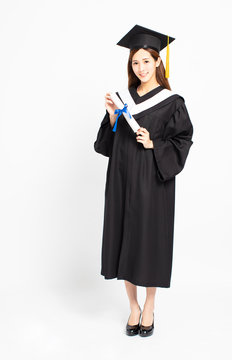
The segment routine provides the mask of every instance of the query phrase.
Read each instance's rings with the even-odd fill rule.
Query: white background
[[[154,357],[158,359],[227,359],[231,358],[231,302],[232,298],[231,265],[231,110],[231,1],[120,1],[115,2],[103,1],[3,1],[0,5],[0,221],[1,248],[0,253],[0,353],[1,359],[89,359],[93,356],[103,360]],[[106,92],[116,90],[127,86],[127,62],[129,50],[115,45],[136,23],[176,38],[170,45],[170,86],[184,97],[194,129],[193,142],[185,168],[176,178],[176,201],[174,251],[172,280],[170,289],[157,288],[155,304],[155,331],[152,337],[146,339],[138,336],[130,338],[123,333],[129,314],[129,305],[123,281],[105,280],[100,274],[100,263],[104,200],[104,190],[108,158],[96,153],[93,146],[101,122],[105,113],[104,97]],[[139,286],[138,293],[141,307],[145,299],[145,288]],[[166,49],[160,52],[165,66]]]

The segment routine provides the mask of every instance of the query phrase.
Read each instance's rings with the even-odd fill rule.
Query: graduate
[[[105,96],[106,113],[101,122],[94,145],[95,151],[109,158],[106,177],[104,218],[103,227],[101,267],[101,274],[106,280],[115,278],[124,280],[131,311],[126,326],[126,335],[132,335],[149,336],[153,334],[154,326],[154,300],[157,287],[169,288],[171,280],[174,230],[175,192],[175,183],[176,177],[183,169],[192,144],[193,128],[183,96],[171,89],[168,79],[169,75],[169,44],[176,39],[141,26],[136,25],[116,44],[129,49],[128,70],[128,87],[117,91],[116,94],[129,112],[140,126],[135,133],[124,117],[123,111],[119,109],[113,101],[109,92]],[[142,311],[137,298],[137,286],[146,287],[146,300]],[[160,56],[160,51],[167,47],[166,70]]]

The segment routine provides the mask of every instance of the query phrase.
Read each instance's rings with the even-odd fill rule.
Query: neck
[[[148,92],[153,89],[161,85],[156,81],[152,80],[153,81],[144,82],[146,83],[142,82],[141,82],[139,86],[139,90],[142,92]]]

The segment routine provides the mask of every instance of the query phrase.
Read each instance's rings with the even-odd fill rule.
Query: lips
[[[149,73],[143,73],[145,74],[140,74],[140,76],[144,77],[145,76]]]

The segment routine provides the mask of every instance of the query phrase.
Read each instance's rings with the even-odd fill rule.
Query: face
[[[149,52],[144,49],[140,49],[133,55],[132,60],[132,68],[135,74],[139,79],[142,82],[155,81],[156,81],[156,67],[159,66],[161,58],[159,57],[156,62]]]

